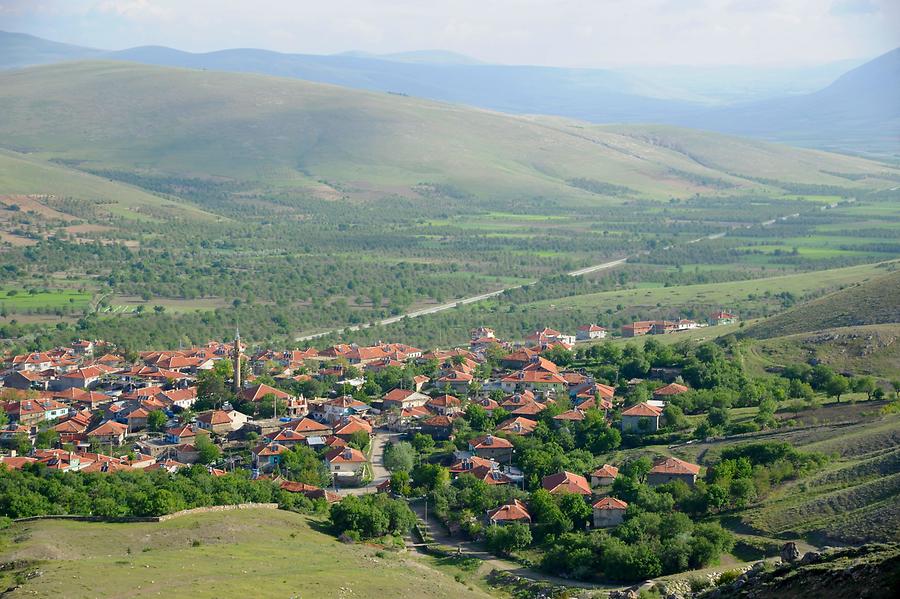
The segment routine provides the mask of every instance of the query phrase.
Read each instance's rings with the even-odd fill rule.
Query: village
[[[128,360],[104,341],[78,340],[69,347],[8,357],[3,371],[2,416],[6,423],[0,433],[4,467],[16,469],[35,462],[61,472],[115,472],[133,469],[171,472],[200,463],[216,476],[243,469],[254,479],[273,479],[286,491],[333,503],[346,494],[391,491],[392,475],[382,462],[386,445],[425,434],[431,442],[452,444],[470,406],[497,422],[492,431],[456,444],[446,465],[451,476],[471,475],[490,485],[526,487],[525,474],[515,464],[512,438],[532,435],[543,411],[564,401],[566,408],[551,418],[560,429],[584,420],[592,410],[627,436],[658,432],[668,398],[687,391],[670,369],[654,369],[655,386],[649,399],[624,408],[616,386],[632,388],[643,380],[601,381],[580,370],[563,368],[545,356],[608,337],[606,328],[586,324],[571,336],[549,328],[534,332],[522,344],[503,341],[487,326],[472,330],[469,347],[427,351],[396,342],[366,347],[344,344],[321,349],[249,351],[238,335],[231,343],[214,342],[187,349],[142,352]],[[606,495],[618,472],[617,465],[606,464],[589,472],[558,471],[542,477],[539,485],[551,493],[576,493],[592,504],[595,527],[615,526],[623,520],[628,503]],[[283,476],[281,459],[298,445],[314,450],[328,474],[329,484],[318,486]],[[700,467],[671,457],[654,464],[647,481],[652,485],[681,480],[692,486]],[[486,523],[531,522],[526,505],[516,498],[485,513]],[[635,323],[622,329],[622,336],[663,334],[701,326],[683,321]],[[709,318],[712,325],[735,321],[735,316],[720,311]],[[312,397],[295,390],[313,390]],[[424,373],[405,376],[411,369]]]

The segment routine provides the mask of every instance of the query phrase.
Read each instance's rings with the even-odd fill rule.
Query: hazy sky
[[[257,47],[287,52],[332,53],[355,49],[379,53],[438,48],[452,50],[489,62],[575,66],[618,66],[640,64],[691,64],[792,65],[828,62],[848,58],[870,58],[900,45],[900,0],[251,0],[0,0],[0,29],[30,33],[56,40],[109,49],[154,44],[199,51],[236,47]]]

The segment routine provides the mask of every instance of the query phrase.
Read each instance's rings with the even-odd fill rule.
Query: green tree
[[[390,445],[385,448],[383,458],[384,466],[389,470],[393,472],[403,471],[408,473],[412,470],[415,463],[416,455],[415,450],[409,442],[400,442]]]
[[[167,418],[164,412],[160,410],[153,410],[148,414],[147,421],[148,429],[152,431],[162,431],[165,427],[167,420]]]
[[[531,544],[532,538],[531,531],[527,525],[519,523],[512,523],[501,526],[493,525],[485,529],[485,538],[488,549],[494,553],[500,555],[508,555],[515,551],[523,549],[527,547]]]
[[[410,496],[412,493],[411,480],[409,473],[404,470],[397,470],[392,473],[390,479],[391,491],[395,494],[406,497]]]
[[[871,376],[862,376],[854,378],[853,382],[853,391],[860,393],[865,393],[867,397],[867,400],[871,401],[876,390],[878,388],[875,379]]]
[[[321,487],[327,486],[330,478],[328,471],[323,462],[312,448],[297,444],[289,451],[281,454],[280,471],[290,480]]]
[[[827,380],[824,386],[824,390],[829,397],[834,397],[839,404],[842,395],[848,392],[850,388],[850,384],[847,378],[839,374],[833,374],[830,379]]]
[[[558,503],[563,514],[572,522],[575,529],[583,530],[587,527],[591,520],[593,512],[592,508],[584,498],[580,495],[572,493],[566,493],[558,497]]]
[[[221,453],[219,447],[214,444],[206,434],[198,434],[195,441],[195,446],[197,449],[199,454],[198,461],[202,464],[209,464],[215,462],[219,457]]]

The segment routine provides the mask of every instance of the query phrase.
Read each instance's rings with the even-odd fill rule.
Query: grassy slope
[[[292,513],[268,510],[249,510],[184,517],[160,524],[106,524],[51,521],[13,525],[5,534],[4,562],[15,559],[39,561],[43,576],[27,581],[21,589],[3,596],[75,597],[129,597],[156,596],[201,598],[208,597],[319,597],[323,599],[343,597],[366,598],[471,598],[488,596],[470,589],[413,558],[389,553],[383,558],[375,556],[376,548],[343,544],[311,528],[309,519]]]
[[[580,295],[540,302],[536,305],[548,306],[553,305],[557,310],[569,307],[596,307],[600,309],[621,304],[635,309],[655,307],[659,304],[666,306],[677,306],[687,304],[709,304],[723,307],[738,306],[748,301],[748,294],[762,296],[767,292],[773,294],[783,291],[788,291],[798,296],[817,291],[857,283],[877,278],[883,271],[877,265],[862,265],[824,271],[731,282],[648,288],[639,288]]]
[[[760,340],[751,340],[744,354],[746,366],[755,374],[762,374],[767,367],[808,362],[813,358],[841,372],[867,373],[887,378],[895,376],[900,370],[900,324],[882,324],[854,327],[844,327]]]
[[[747,329],[745,335],[762,339],[839,327],[900,322],[900,271],[894,271],[831,294],[762,321]]]
[[[581,201],[597,197],[565,184],[573,177],[597,179],[658,196],[687,195],[704,190],[674,174],[672,170],[727,179],[746,189],[758,189],[760,185],[727,174],[752,171],[755,176],[779,176],[786,180],[836,184],[851,187],[872,182],[852,182],[820,171],[875,173],[889,168],[863,160],[665,127],[666,143],[659,143],[659,129],[586,126],[558,119],[521,118],[410,98],[265,76],[161,68],[123,63],[86,62],[34,68],[0,75],[0,138],[7,147],[30,150],[49,156],[85,161],[86,168],[107,166],[203,176],[208,175],[263,180],[281,185],[312,188],[321,179],[347,186],[399,193],[420,182],[447,182],[479,195],[563,195]],[[714,167],[695,157],[696,146],[721,151]],[[689,137],[690,152],[670,140]],[[757,172],[755,164],[779,166]]]
[[[174,217],[203,220],[211,219],[216,217],[192,206],[173,202],[129,185],[109,180],[16,152],[0,150],[0,195],[24,195],[31,194],[63,196],[82,200],[102,202],[99,209],[116,216],[142,219],[147,217],[137,211],[142,207],[165,210]]]

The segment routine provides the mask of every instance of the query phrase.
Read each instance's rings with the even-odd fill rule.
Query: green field
[[[91,299],[91,294],[70,289],[47,291],[42,290],[35,293],[30,293],[23,289],[4,287],[0,287],[0,307],[15,311],[20,311],[38,308],[44,308],[51,309],[65,307],[71,307],[82,309],[88,305]]]
[[[465,598],[488,597],[483,591],[468,588],[410,554],[385,551],[366,545],[344,545],[328,534],[316,531],[320,524],[309,518],[286,512],[260,509],[187,516],[161,523],[111,524],[50,521],[16,524],[3,532],[3,561],[24,560],[43,574],[4,596],[13,597],[65,597],[70,598],[167,596],[191,598],[244,597],[399,598]],[[14,574],[4,571],[6,587]]]

